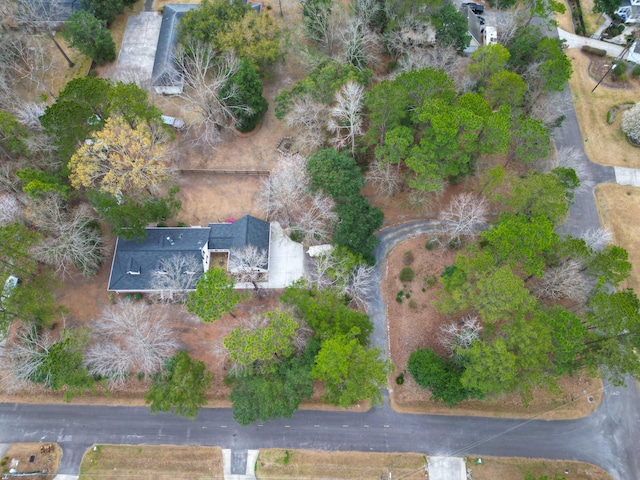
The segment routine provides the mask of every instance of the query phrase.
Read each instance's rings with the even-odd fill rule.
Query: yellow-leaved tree
[[[130,197],[137,197],[139,193],[147,192],[152,195],[161,183],[169,179],[171,170],[168,152],[167,137],[159,127],[150,127],[145,121],[140,121],[134,128],[120,116],[115,115],[108,118],[103,129],[93,134],[90,140],[86,141],[69,160],[69,179],[73,187],[78,188],[84,187],[97,190],[118,197],[122,195]]]

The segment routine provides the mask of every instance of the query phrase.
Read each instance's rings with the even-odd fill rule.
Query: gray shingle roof
[[[209,224],[210,231],[209,240],[209,250],[223,250],[240,249],[248,245],[254,246],[260,250],[269,250],[270,223],[251,216],[246,216],[232,223],[227,223]]]
[[[223,250],[240,249],[250,244],[261,250],[269,251],[270,223],[251,216],[246,216],[232,223],[211,224],[207,227],[177,228],[146,228],[147,236],[143,241],[117,239],[108,287],[108,291],[118,291],[141,292],[151,290],[152,273],[158,269],[160,261],[176,255],[192,256],[202,265],[202,248],[206,246],[208,250]],[[196,280],[204,272],[203,267],[195,276]],[[263,267],[268,270],[268,264]]]
[[[125,240],[118,238],[114,255],[108,289],[110,291],[143,291],[151,289],[151,283],[152,273],[158,269],[160,261],[176,255],[182,255],[197,258],[198,264],[202,267],[201,249],[207,244],[209,233],[209,228],[148,228],[147,237],[141,242],[134,240]],[[197,279],[203,273],[203,269],[196,275]]]
[[[173,57],[177,43],[177,26],[180,20],[187,11],[198,8],[199,4],[169,4],[164,6],[163,15],[158,41],[153,70],[152,75],[152,86],[178,86],[182,85],[182,78],[176,71],[174,67]]]

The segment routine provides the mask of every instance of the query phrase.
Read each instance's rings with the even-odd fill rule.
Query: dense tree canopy
[[[66,29],[61,32],[64,38],[71,43],[68,45],[73,48],[77,48],[80,52],[89,57],[99,65],[115,60],[116,56],[115,45],[110,32],[105,26],[103,21],[98,19],[92,14],[84,10],[77,10],[71,14],[69,21],[66,25]]]
[[[205,395],[211,384],[211,374],[207,372],[204,363],[193,359],[185,351],[181,351],[166,361],[164,372],[157,376],[150,390],[145,396],[145,401],[150,407],[152,413],[171,411],[177,414],[193,420],[201,407],[207,403]]]
[[[195,292],[191,292],[187,304],[187,310],[192,313],[196,314],[202,320],[206,322],[214,321],[218,319],[225,313],[232,312],[235,305],[243,299],[243,295],[234,288],[234,284],[224,268],[213,267],[202,274],[197,283]]]

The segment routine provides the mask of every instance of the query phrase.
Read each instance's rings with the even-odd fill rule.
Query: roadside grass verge
[[[626,249],[632,262],[632,268],[630,277],[624,286],[632,288],[637,290],[640,285],[640,266],[636,260],[640,254],[640,225],[637,220],[640,215],[640,188],[614,184],[603,184],[597,186],[595,190],[597,207],[602,225],[610,229],[613,234],[615,244]]]
[[[141,445],[137,446],[119,445],[94,445],[85,453],[80,468],[80,480],[119,480],[132,476],[137,480],[142,479],[152,480],[161,478],[176,479],[180,478],[199,479],[223,478],[223,469],[221,448],[217,447],[175,446],[167,445]]]

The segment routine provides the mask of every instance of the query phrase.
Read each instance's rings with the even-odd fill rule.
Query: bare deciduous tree
[[[173,355],[178,347],[175,333],[169,326],[165,314],[160,310],[153,310],[142,302],[127,302],[106,308],[94,325],[92,331],[93,342],[86,351],[84,361],[90,373],[108,378],[113,387],[121,384],[131,373],[140,372],[150,375],[161,371],[166,359]]]
[[[4,373],[1,384],[4,388],[16,388],[20,385],[29,384],[34,375],[41,367],[55,341],[54,337],[48,332],[39,333],[39,328],[35,325],[25,326],[20,327],[14,338],[8,341],[4,350],[4,361],[1,363]]]
[[[174,255],[172,257],[160,260],[157,270],[151,273],[150,289],[157,291],[156,295],[161,302],[166,303],[181,303],[185,301],[190,291],[195,289],[196,282],[203,270],[203,265],[201,259],[188,255]]]
[[[229,254],[228,269],[230,273],[238,283],[251,283],[257,291],[258,288],[257,282],[265,277],[268,258],[268,252],[263,249],[259,249],[252,245],[248,245],[241,249],[231,249]]]
[[[295,97],[285,117],[287,125],[294,127],[298,130],[296,138],[296,143],[303,152],[309,152],[314,151],[321,147],[326,142],[326,133],[325,129],[328,112],[327,107],[323,104],[314,100],[310,94],[306,94]]]
[[[479,338],[482,330],[482,326],[477,316],[467,316],[458,322],[452,322],[442,326],[438,338],[439,343],[444,347],[448,349],[450,353],[454,353],[459,349],[466,349],[471,347],[473,341]]]
[[[363,123],[362,112],[364,96],[364,88],[356,82],[350,81],[343,85],[336,94],[335,99],[336,105],[330,110],[330,118],[328,124],[328,130],[335,134],[333,144],[339,149],[350,146],[352,155],[355,153],[355,138],[363,134]]]
[[[309,181],[306,171],[306,158],[299,155],[295,155],[287,157],[283,156],[272,170],[268,179],[264,179],[263,186],[260,192],[260,203],[263,207],[269,220],[279,222],[282,228],[292,232],[296,232],[306,243],[319,243],[330,237],[333,223],[337,220],[337,216],[333,210],[335,203],[328,197],[318,194],[311,194],[308,187]]]
[[[234,84],[228,89],[223,88],[237,72],[240,66],[240,61],[232,52],[220,57],[211,45],[200,42],[191,42],[187,45],[178,49],[174,57],[176,76],[182,76],[185,86],[179,96],[187,103],[187,108],[197,114],[199,120],[189,128],[197,128],[197,142],[213,147],[220,139],[220,129],[233,126],[236,121],[236,111],[243,108],[248,114],[252,113],[250,106],[241,107],[237,101],[239,92]]]
[[[401,73],[428,68],[441,69],[445,71],[449,76],[453,76],[458,66],[458,56],[456,50],[451,45],[443,44],[437,44],[432,47],[424,48],[415,48],[407,49],[405,53],[400,60],[398,73]]]
[[[395,164],[382,160],[377,160],[370,166],[366,176],[367,181],[373,184],[379,192],[388,197],[392,197],[398,192],[400,185],[400,164]]]
[[[534,283],[533,293],[540,298],[558,299],[567,298],[578,301],[583,301],[586,297],[588,290],[588,285],[584,277],[581,272],[583,268],[581,262],[575,259],[569,259],[556,266],[546,270],[542,279]]]
[[[0,194],[0,226],[3,226],[18,220],[21,214],[21,206],[15,195],[9,194]]]
[[[557,151],[557,155],[548,159],[539,160],[537,168],[546,173],[548,173],[558,167],[569,168],[574,170],[581,184],[575,189],[574,194],[591,191],[595,184],[592,175],[584,159],[584,153],[579,149],[575,147],[562,147]]]
[[[364,264],[360,264],[354,267],[349,277],[349,280],[345,292],[351,299],[352,302],[361,309],[366,309],[367,305],[367,301],[374,293],[379,283],[379,279],[376,271],[374,267]]]
[[[380,41],[379,37],[375,32],[371,31],[361,19],[357,17],[351,17],[347,23],[340,36],[342,47],[342,56],[344,63],[352,64],[359,69],[367,68],[368,65],[374,65],[379,62]]]
[[[589,228],[581,233],[579,237],[584,240],[588,247],[596,251],[600,251],[602,250],[613,241],[613,235],[611,231],[607,228]]]
[[[484,197],[466,192],[454,197],[448,207],[441,212],[440,216],[443,232],[450,236],[451,240],[460,240],[464,237],[469,238],[473,238],[478,232],[486,227],[487,206]]]
[[[502,45],[507,45],[515,36],[519,27],[523,20],[521,15],[517,9],[517,7],[513,7],[510,9],[502,12],[497,30],[498,39],[498,43]]]
[[[50,195],[44,200],[33,202],[25,212],[31,223],[47,233],[46,237],[34,248],[33,255],[41,261],[54,267],[56,274],[63,276],[69,275],[73,267],[77,268],[86,276],[94,275],[101,265],[103,258],[101,232],[91,224],[95,220],[87,206],[83,205],[66,211],[62,201],[57,195]]]

